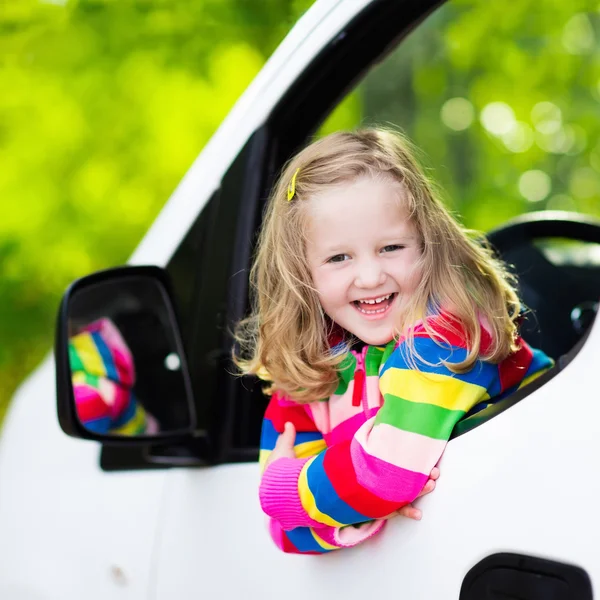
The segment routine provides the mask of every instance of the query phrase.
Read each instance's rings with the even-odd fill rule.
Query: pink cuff
[[[284,533],[280,523],[274,519],[268,518],[268,527],[269,533],[271,537],[277,546],[280,550],[285,551],[283,541],[283,537]]]
[[[327,528],[315,529],[315,532],[325,541],[341,548],[349,548],[363,542],[377,534],[385,525],[387,521],[382,519],[359,524],[361,526],[348,526],[340,528]]]
[[[264,472],[260,483],[259,496],[262,509],[267,515],[279,521],[283,529],[288,531],[297,527],[321,527],[323,524],[311,519],[303,508],[298,491],[298,480],[302,469],[309,459],[296,459],[283,457],[272,462]]]

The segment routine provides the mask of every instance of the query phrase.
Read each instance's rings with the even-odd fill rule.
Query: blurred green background
[[[62,292],[73,279],[92,271],[124,263],[210,135],[300,15],[311,5],[311,0],[0,0],[0,421],[16,385],[50,352],[55,313]],[[451,0],[423,23],[337,107],[320,132],[369,123],[390,123],[405,129],[424,152],[425,161],[445,189],[448,202],[470,227],[487,230],[522,212],[551,208],[600,215],[600,3],[596,0]]]

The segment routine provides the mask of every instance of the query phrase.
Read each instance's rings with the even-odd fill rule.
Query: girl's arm
[[[404,344],[399,345],[386,361],[380,373],[380,390],[385,401],[378,413],[361,427],[351,441],[335,445],[299,465],[297,460],[281,458],[269,465],[263,476],[260,493],[263,510],[280,522],[285,529],[322,524],[337,527],[383,517],[411,502],[417,497],[427,480],[428,474],[440,458],[454,426],[469,409],[484,399],[500,394],[517,380],[524,380],[540,369],[547,367],[544,360],[534,360],[532,350],[524,343],[520,352],[498,366],[478,361],[467,374],[455,374],[443,365],[443,361],[458,362],[467,357],[463,342],[455,339],[443,345],[421,332],[414,340],[418,370],[414,370],[406,359],[408,351]],[[278,489],[280,494],[275,503],[272,498]]]
[[[312,419],[303,406],[289,401],[274,393],[267,408],[263,422],[259,460],[262,470],[280,435],[283,431],[286,422],[291,422],[296,430],[294,450],[296,458],[292,460],[302,466],[309,458],[317,455],[326,448],[325,442]],[[302,526],[285,530],[279,520],[269,517],[269,533],[278,547],[286,553],[321,554],[342,548],[354,546],[375,534],[384,526],[385,521],[366,523],[357,528],[351,527],[344,528],[327,526],[315,521],[310,522],[316,526]],[[281,492],[274,489],[272,502],[276,502]]]

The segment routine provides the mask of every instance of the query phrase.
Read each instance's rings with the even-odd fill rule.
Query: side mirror
[[[64,294],[58,313],[55,350],[57,391],[57,407],[60,426],[69,436],[119,444],[158,442],[181,439],[192,435],[196,427],[196,418],[189,372],[166,273],[158,267],[122,267],[96,273],[75,281]]]

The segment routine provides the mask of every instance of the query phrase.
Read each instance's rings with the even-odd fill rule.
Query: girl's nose
[[[367,289],[376,288],[385,283],[385,273],[377,261],[370,261],[359,266],[355,280],[356,287]]]

